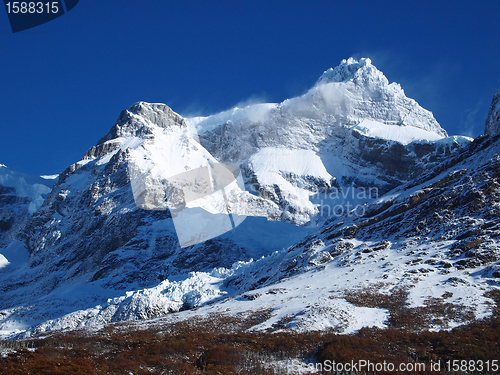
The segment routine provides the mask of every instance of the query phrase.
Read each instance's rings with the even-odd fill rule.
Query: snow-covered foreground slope
[[[349,294],[366,288],[384,293],[406,293],[410,306],[422,305],[439,297],[468,311],[429,325],[448,327],[489,313],[484,291],[496,286],[499,273],[497,243],[497,137],[486,137],[473,142],[467,137],[448,137],[430,113],[405,96],[398,84],[391,84],[367,59],[349,60],[326,72],[308,93],[279,104],[260,104],[204,118],[184,119],[165,105],[140,102],[122,112],[113,128],[78,162],[64,170],[48,196],[0,251],[0,332],[3,337],[28,336],[58,329],[102,326],[111,322],[162,318],[173,313],[172,319],[217,312],[272,311],[268,320],[253,329],[331,329],[349,333],[367,325],[385,326],[392,313],[384,308],[355,304]],[[214,237],[209,234],[193,246],[183,245],[176,219],[176,210],[191,206],[207,215],[231,215],[231,225]],[[217,176],[203,177],[204,169],[217,170],[218,163],[230,163],[242,170],[242,183],[218,184]],[[184,227],[198,234],[212,229],[187,221]],[[220,222],[214,219],[211,228]]]

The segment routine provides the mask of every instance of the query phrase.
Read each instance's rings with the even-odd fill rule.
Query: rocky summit
[[[474,140],[463,136],[448,136],[430,112],[406,96],[399,84],[390,82],[368,59],[349,59],[326,71],[306,94],[277,103],[261,103],[204,117],[183,118],[166,105],[140,102],[121,112],[115,124],[84,156],[53,180],[23,175],[0,165],[0,336],[5,338],[28,337],[54,331],[78,328],[98,329],[111,322],[207,316],[213,312],[243,314],[258,310],[272,312],[252,329],[260,330],[330,330],[353,332],[365,326],[387,326],[391,312],[379,306],[361,306],[353,302],[353,293],[369,290],[386,295],[403,295],[409,307],[429,306],[438,301],[446,303],[453,315],[435,311],[428,328],[449,328],[492,314],[488,291],[497,288],[500,275],[499,218],[500,186],[499,91],[495,95],[486,124],[486,135]],[[180,232],[192,232],[193,242],[183,243]],[[208,216],[209,225],[200,224]]]

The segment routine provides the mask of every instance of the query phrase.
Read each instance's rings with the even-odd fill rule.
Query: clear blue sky
[[[79,4],[69,13],[52,22],[12,35],[5,10],[0,8],[0,162],[18,171],[35,174],[57,174],[76,161],[110,129],[121,111],[137,101],[164,102],[182,115],[216,113],[248,100],[280,101],[303,93],[314,84],[323,71],[349,57],[369,57],[391,82],[399,82],[407,94],[433,113],[440,124],[451,134],[480,135],[484,129],[484,123],[492,97],[500,85],[500,0],[478,1],[335,1],[254,0],[204,1],[80,0]]]

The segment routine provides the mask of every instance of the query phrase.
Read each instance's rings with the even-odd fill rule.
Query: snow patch
[[[444,138],[442,135],[411,126],[399,125],[396,124],[392,125],[385,124],[377,121],[369,120],[364,120],[352,129],[370,138],[379,138],[397,142],[405,145],[417,141],[437,141]]]
[[[55,174],[51,175],[45,175],[39,176],[42,178],[46,180],[53,180],[59,177],[59,174]]]
[[[6,257],[1,254],[0,255],[0,269],[4,268],[5,267],[10,263],[7,259]]]
[[[321,159],[314,151],[308,150],[294,150],[283,148],[268,147],[262,149],[254,155],[250,157],[249,162],[253,167],[254,172],[260,176],[268,172],[278,173],[279,172],[291,172],[301,176],[313,176],[322,178],[329,181],[332,177],[325,168]],[[271,183],[275,181],[264,181],[262,182]]]
[[[0,256],[1,256],[13,267],[19,267],[23,265],[28,259],[29,253],[25,246],[23,242],[17,240],[13,240],[5,249],[1,250]]]

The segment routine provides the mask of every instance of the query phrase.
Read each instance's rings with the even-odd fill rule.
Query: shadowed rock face
[[[500,87],[493,98],[486,122],[485,130],[485,134],[494,135],[500,133]]]
[[[351,135],[358,140],[358,148],[353,148],[349,159],[357,162],[360,166],[371,168],[378,171],[383,181],[387,182],[387,185],[379,186],[380,192],[384,193],[408,181],[436,165],[461,147],[458,142],[448,144],[430,143],[418,143],[416,142],[406,145],[382,139],[367,137],[353,130]]]
[[[28,215],[27,208],[30,202],[29,198],[20,198],[15,195],[15,189],[11,187],[5,187],[0,184],[0,245],[4,240],[7,241],[15,235],[16,230],[19,230],[19,226],[25,221]],[[19,207],[25,208],[20,211]]]

